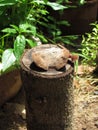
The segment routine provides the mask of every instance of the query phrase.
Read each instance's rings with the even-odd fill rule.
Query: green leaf
[[[49,1],[47,0],[42,0],[46,3]]]
[[[80,0],[80,4],[84,4],[85,2],[85,0]]]
[[[6,9],[6,8],[1,6],[0,9],[0,15],[2,15]]]
[[[34,47],[37,46],[37,43],[29,39],[26,39],[26,40],[30,47]]]
[[[23,32],[26,32],[27,29],[31,27],[28,23],[23,23],[19,25],[19,29]]]
[[[9,25],[16,30],[18,32],[19,32],[19,28],[15,25],[11,25],[13,24]]]
[[[36,27],[35,26],[31,26],[30,30],[31,28],[31,35],[32,33],[35,37],[36,33]]]
[[[2,57],[2,71],[4,71],[11,67],[12,66],[13,66],[16,60],[15,56],[13,52],[13,49],[8,49],[4,51]]]
[[[59,25],[70,26],[69,22],[65,20],[60,21],[58,23]]]
[[[47,5],[54,9],[55,10],[61,10],[69,7],[65,6],[64,6],[60,4],[53,2],[47,2]]]
[[[21,23],[19,26],[19,28],[26,30],[26,29],[31,27],[31,24],[25,23]]]
[[[49,6],[55,10],[61,10],[67,8],[68,8],[68,6],[64,6],[58,3],[54,2],[44,1],[46,0],[42,1],[44,0],[34,0],[34,2],[36,2],[38,4],[48,5]]]
[[[30,3],[36,2],[38,4],[45,4],[45,1],[41,0],[35,0]]]
[[[18,35],[20,36],[17,36],[15,41],[14,44],[14,53],[18,62],[19,62],[20,58],[24,51],[26,43],[26,39],[25,38],[23,35]]]
[[[17,0],[0,0],[0,6],[4,6],[13,5],[17,3]]]
[[[16,30],[11,28],[6,28],[2,30],[2,32],[12,34],[10,33],[15,34],[16,34]]]
[[[20,32],[30,33],[34,35],[35,37],[36,33],[36,27],[30,24],[26,23],[22,24],[19,25]]]
[[[42,35],[41,34],[37,34],[37,38],[38,36],[39,38],[42,42],[47,43],[48,42],[46,38]]]

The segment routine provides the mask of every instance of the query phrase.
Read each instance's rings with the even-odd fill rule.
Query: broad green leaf
[[[46,0],[42,1],[44,0],[34,0],[34,2],[36,2],[38,4],[42,4],[47,5],[54,9],[55,10],[60,10],[68,8],[68,6],[64,6],[58,3],[54,2],[44,1]]]
[[[36,2],[38,4],[45,4],[45,1],[41,0],[35,0],[30,3]]]
[[[10,26],[14,28],[18,33],[19,31],[19,30],[18,26],[14,25],[11,24]]]
[[[19,32],[23,33],[23,32],[27,33],[27,29],[31,27],[27,24],[29,23],[24,23],[26,24],[20,24],[19,27]]]
[[[15,0],[0,0],[0,6],[4,6],[13,5],[17,3],[19,1]]]
[[[15,41],[14,44],[14,53],[16,57],[17,61],[19,61],[21,56],[23,53],[25,48],[26,42],[26,40],[24,36],[22,35],[18,35],[20,36],[17,36]]]
[[[42,42],[47,43],[48,41],[47,40],[43,35],[37,34],[37,38],[38,36],[39,38]]]
[[[23,23],[19,25],[19,29],[20,28],[24,30],[26,30],[26,29],[31,27],[31,24],[25,23]]]
[[[15,56],[13,52],[13,49],[8,49],[4,51],[2,57],[2,70],[4,71],[11,67],[12,66],[13,66],[16,60]]]
[[[30,31],[31,31],[31,35],[32,33],[35,37],[36,33],[36,27],[35,26],[31,26]]]
[[[53,2],[47,2],[47,5],[54,9],[55,10],[61,10],[69,7],[65,6],[64,6],[60,4]]]
[[[26,39],[26,40],[30,47],[34,47],[37,46],[37,43],[32,40],[28,39]]]
[[[35,37],[36,33],[36,27],[31,25],[31,24],[26,23],[24,24],[20,24],[19,27],[21,34],[22,32],[29,33],[30,33],[34,35]]]
[[[15,34],[16,34],[16,30],[11,28],[6,28],[2,30],[2,32],[12,34],[10,33]]]

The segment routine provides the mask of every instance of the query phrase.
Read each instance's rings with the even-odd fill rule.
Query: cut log
[[[24,88],[26,97],[26,109],[27,125],[27,129],[30,130],[72,130],[72,125],[73,105],[74,107],[73,98],[73,72],[74,74],[73,64],[67,63],[66,63],[64,67],[58,70],[57,70],[54,68],[50,68],[47,70],[42,69],[37,66],[34,64],[33,63],[32,56],[32,52],[35,51],[36,48],[32,48],[24,53],[22,58],[21,61],[21,66],[22,70],[21,72],[21,76],[23,83]],[[42,50],[42,47],[48,48],[49,50],[49,45],[51,48],[55,46],[53,45],[50,46],[50,45],[46,44],[48,45],[43,45],[39,46]],[[44,48],[43,51],[44,53]]]

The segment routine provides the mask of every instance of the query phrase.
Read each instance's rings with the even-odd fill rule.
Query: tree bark
[[[73,74],[74,70],[72,65],[68,64],[66,66],[66,70],[61,70],[57,71],[52,70],[48,71],[32,70],[29,68],[28,70],[28,67],[30,63],[27,59],[30,55],[31,50],[29,51],[23,55],[21,65],[22,69],[21,73],[21,77],[22,79],[26,97],[26,107],[27,125],[27,129],[30,130],[72,130],[72,126],[73,106],[74,106],[73,99]],[[27,66],[23,65],[26,64],[27,64]]]

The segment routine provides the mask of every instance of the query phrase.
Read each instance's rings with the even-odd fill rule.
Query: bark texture
[[[26,104],[27,122],[27,129],[30,130],[72,130],[72,124],[73,104],[73,68],[70,64],[69,66],[66,70],[54,71],[52,71],[52,70],[48,72],[46,70],[45,72],[37,71],[29,69],[26,67],[21,63],[22,68],[21,75],[25,92],[26,98]],[[27,55],[22,56],[25,57],[25,56]]]

